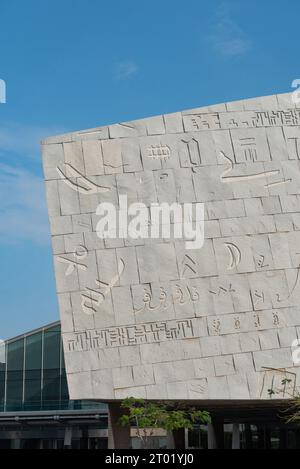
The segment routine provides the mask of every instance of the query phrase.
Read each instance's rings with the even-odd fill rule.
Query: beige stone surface
[[[273,389],[278,398],[287,398],[299,385],[300,364],[294,362],[293,343],[300,335],[300,112],[295,106],[290,94],[252,99],[197,109],[48,138],[42,144],[44,171],[52,240],[54,262],[68,380],[71,399],[112,400],[132,396],[154,399],[270,399],[269,390]],[[205,203],[205,241],[202,249],[187,251],[183,240],[166,239],[128,240],[98,239],[96,229],[99,218],[95,211],[100,202],[111,202],[118,208],[121,195],[127,195],[130,203],[143,202],[148,208],[152,202]]]

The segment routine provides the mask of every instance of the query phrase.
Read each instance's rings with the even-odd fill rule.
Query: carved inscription
[[[286,369],[275,369],[266,367],[262,369],[264,369],[260,393],[260,398],[275,398],[273,399],[283,398],[287,397],[291,399],[295,396],[296,382],[297,377],[295,373],[287,371]]]
[[[265,312],[256,313],[250,312],[246,313],[225,315],[216,317],[208,317],[208,325],[209,335],[214,335],[212,336],[231,334],[239,332],[246,332],[267,329],[273,329],[283,327],[285,324],[283,317],[285,316],[280,316],[278,312],[264,311]]]
[[[161,145],[152,145],[152,146],[148,148],[148,157],[154,159],[169,159],[171,156],[171,150],[169,146],[160,144]]]
[[[123,260],[124,259],[120,259],[118,267],[118,273],[113,277],[109,283],[102,282],[96,279],[95,284],[103,290],[97,290],[89,288],[86,288],[84,293],[82,293],[81,298],[82,299],[81,304],[83,312],[88,315],[92,315],[98,312],[101,305],[105,300],[108,294],[111,290],[118,282],[123,273],[125,268],[125,264]]]
[[[276,127],[281,126],[296,126],[300,125],[300,109],[289,109],[291,110],[257,111],[234,112],[220,113],[199,113],[184,115],[183,118],[186,131],[199,130],[214,130],[223,129],[246,128]],[[255,158],[255,152],[247,152],[251,159]]]
[[[76,269],[85,271],[87,270],[87,266],[80,261],[85,260],[88,254],[88,251],[85,246],[78,246],[77,250],[73,254],[76,260],[69,259],[65,257],[61,256],[57,257],[58,262],[63,263],[67,265],[67,268],[65,272],[65,276],[67,277],[71,275]]]
[[[72,334],[72,338],[67,338],[66,344],[68,352],[94,350],[117,347],[143,344],[193,338],[195,337],[194,324],[195,319],[165,321],[120,327],[116,327],[100,330],[91,330]]]
[[[89,194],[105,193],[110,191],[112,188],[100,186],[91,181],[80,173],[78,170],[68,163],[65,163],[65,172],[59,167],[56,168],[58,173],[67,186],[68,186],[73,190],[84,195]],[[67,171],[69,175],[67,177]]]

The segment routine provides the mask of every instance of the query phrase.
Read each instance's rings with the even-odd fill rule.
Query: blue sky
[[[39,142],[42,138],[60,133],[243,98],[291,91],[291,82],[300,77],[299,56],[299,28],[300,6],[299,0],[208,1],[196,0],[126,0],[0,0],[0,78],[7,83],[7,103],[0,106],[0,338],[6,338],[58,319],[58,313],[52,264],[49,231],[43,184]]]

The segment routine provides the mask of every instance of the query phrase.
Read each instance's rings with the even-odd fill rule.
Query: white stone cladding
[[[294,104],[290,94],[245,100],[202,108],[48,138],[42,144],[44,170],[67,373],[71,399],[113,400],[131,396],[153,399],[211,400],[224,399],[262,399],[279,398],[289,398],[299,386],[300,364],[293,361],[293,343],[300,335],[300,111]],[[127,194],[129,202],[142,202],[148,206],[154,202],[205,203],[205,242],[202,250],[186,251],[184,240],[152,239],[98,239],[96,232],[97,221],[96,208],[100,202],[111,202],[118,208],[120,195]],[[153,148],[163,148],[168,158],[149,158]],[[96,308],[91,295],[101,296],[101,304]]]

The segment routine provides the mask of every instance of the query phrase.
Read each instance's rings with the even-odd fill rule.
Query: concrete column
[[[179,429],[173,431],[174,442],[175,444],[175,448],[178,449],[184,450],[185,448],[185,429]]]
[[[108,415],[108,449],[131,449],[130,432],[130,427],[124,427],[119,424],[120,417],[124,414],[124,410],[121,410],[120,405],[115,403],[109,404]]]
[[[167,433],[167,449],[174,449],[176,448],[175,444],[175,440],[173,432],[172,431]]]
[[[240,428],[239,424],[235,423],[233,424],[232,437],[232,449],[240,449]]]
[[[209,423],[208,426],[208,449],[217,449],[217,447],[216,436],[214,427],[212,423]]]
[[[17,450],[21,449],[21,439],[14,439],[12,440],[11,441],[11,449],[17,449]]]
[[[208,425],[208,449],[224,449],[224,423],[222,419],[218,418],[212,418],[212,423]]]
[[[64,449],[71,449],[72,445],[72,427],[66,427],[65,431],[64,442]]]

